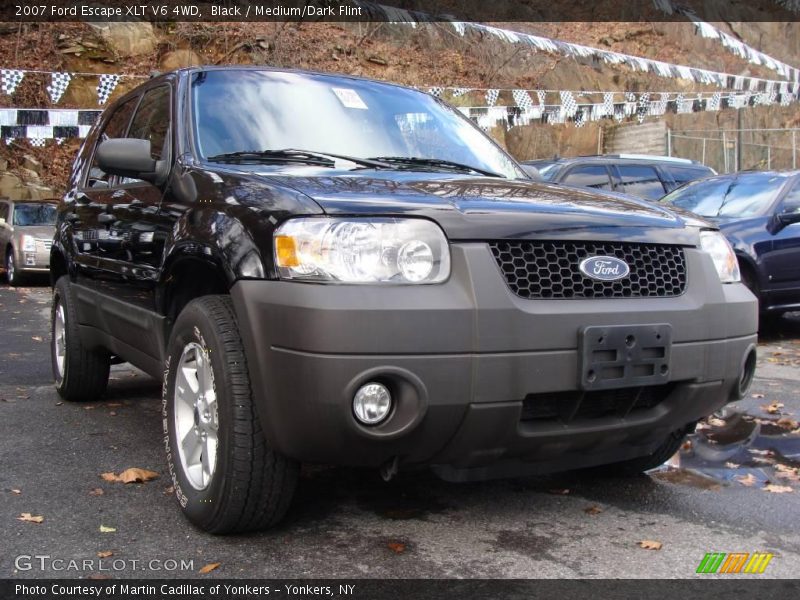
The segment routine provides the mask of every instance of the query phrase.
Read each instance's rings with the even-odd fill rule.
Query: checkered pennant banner
[[[492,107],[496,104],[499,97],[499,90],[495,89],[490,89],[486,91],[485,96],[488,106]]]
[[[601,116],[612,116],[614,113],[614,96],[613,92],[603,92],[603,102],[601,106]]]
[[[72,78],[71,73],[51,73],[51,83],[45,88],[54,104],[58,103],[67,89]]]
[[[654,116],[661,116],[665,114],[667,110],[667,106],[670,99],[670,93],[661,93],[658,100],[651,103],[650,106],[649,115]]]
[[[650,96],[649,92],[644,92],[639,96],[637,104],[637,108],[636,113],[638,122],[641,123],[644,121],[649,111]]]
[[[31,146],[38,147],[44,147],[45,145],[45,138],[29,138],[29,142]]]
[[[15,91],[23,79],[25,75],[24,71],[8,69],[2,69],[0,72],[0,86],[5,94],[12,95]]]
[[[453,98],[457,98],[462,96],[472,91],[470,88],[452,88],[451,93]]]
[[[714,92],[711,97],[707,99],[706,104],[706,111],[718,111],[720,108],[721,100],[722,96],[720,92]]]
[[[581,109],[576,112],[575,121],[575,125],[578,129],[584,126],[586,122],[586,109]]]
[[[578,108],[577,103],[571,91],[560,91],[561,107],[561,122],[565,121],[566,119],[574,116]]]
[[[676,112],[679,114],[687,114],[693,112],[693,108],[694,100],[685,98],[684,94],[679,94],[676,100]]]
[[[31,144],[40,144],[37,140],[79,138],[84,138],[98,118],[102,111],[95,109],[19,109],[0,109],[0,138],[5,139],[27,138]]]
[[[97,88],[98,102],[100,105],[105,104],[115,89],[119,82],[120,78],[118,75],[112,74],[101,74]]]
[[[537,97],[540,109],[543,111],[545,110],[546,102],[546,92],[543,90],[538,90],[537,93]]]
[[[444,91],[444,88],[440,87],[432,87],[428,89],[428,93],[433,96],[438,98],[442,98],[441,97]]]
[[[526,90],[516,89],[511,92],[516,105],[523,109],[526,109],[533,105],[533,102],[529,94]]]

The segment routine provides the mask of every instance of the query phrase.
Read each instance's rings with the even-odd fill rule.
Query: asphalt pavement
[[[764,574],[745,577],[797,577],[800,555],[800,533],[798,529],[800,444],[800,314],[778,320],[762,333],[757,376],[750,397],[709,421],[664,468],[631,479],[580,473],[469,484],[446,484],[427,472],[403,473],[387,484],[374,471],[321,467],[304,467],[296,498],[284,524],[260,534],[216,537],[202,533],[183,519],[169,487],[162,450],[159,382],[125,365],[114,366],[108,394],[102,401],[85,404],[62,403],[52,385],[49,348],[50,289],[45,286],[13,289],[0,285],[0,541],[0,578],[67,577],[428,578],[586,578],[713,577],[694,573],[707,552],[775,554]],[[100,475],[132,467],[154,470],[161,476],[149,482],[128,484],[105,481]],[[644,541],[657,542],[658,550],[640,547]],[[200,569],[218,563],[217,567],[205,574]]]

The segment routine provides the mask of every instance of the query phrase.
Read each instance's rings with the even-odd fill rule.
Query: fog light
[[[353,408],[356,418],[362,423],[368,425],[374,425],[379,423],[387,417],[392,407],[392,400],[391,395],[387,388],[382,384],[373,382],[366,384],[357,390],[353,400]]]

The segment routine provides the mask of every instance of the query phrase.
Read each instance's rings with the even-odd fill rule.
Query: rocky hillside
[[[583,64],[572,59],[531,52],[495,39],[460,38],[445,24],[418,27],[384,24],[223,23],[151,25],[147,23],[0,24],[0,66],[77,72],[142,74],[194,64],[260,64],[347,73],[417,85],[541,89],[701,91],[703,87],[634,73],[623,67]],[[687,23],[520,23],[505,25],[527,32],[670,62],[737,74],[776,78],[771,70],[751,65],[724,50],[718,43],[696,36],[693,24]],[[68,141],[64,145],[30,149],[25,141],[0,147],[0,155],[7,169],[1,194],[40,194],[44,184],[56,195],[61,191],[79,141]],[[596,153],[602,129],[614,126],[610,121],[577,129],[571,126],[532,126],[493,130],[491,134],[522,160],[558,153],[562,155]],[[800,65],[800,28],[797,23],[720,23],[719,28],[792,65]],[[29,74],[12,97],[0,93],[0,107],[51,107],[45,88],[47,75]],[[798,108],[765,107],[744,110],[744,126],[781,128],[800,125]],[[729,126],[738,116],[731,110],[714,113],[667,116],[670,126],[684,129]],[[96,107],[96,80],[75,78],[57,107]],[[37,180],[25,166],[26,155],[47,165]],[[120,94],[136,82],[127,79],[114,94]]]

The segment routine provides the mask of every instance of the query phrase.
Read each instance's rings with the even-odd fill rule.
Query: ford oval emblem
[[[593,256],[585,259],[580,263],[579,268],[582,273],[590,278],[601,281],[614,281],[622,279],[628,276],[630,272],[630,268],[626,262],[615,257],[609,256]]]

